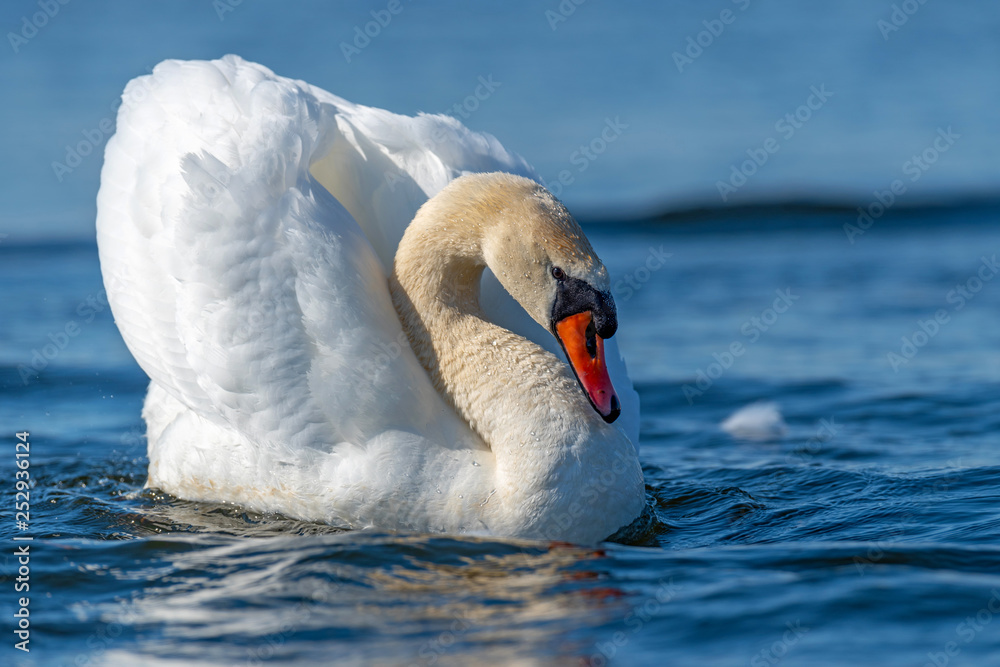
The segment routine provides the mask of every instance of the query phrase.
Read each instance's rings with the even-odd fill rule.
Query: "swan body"
[[[531,179],[531,168],[487,135],[474,134],[449,117],[422,115],[412,118],[356,105],[307,84],[278,77],[263,67],[231,56],[212,62],[166,61],[127,87],[115,136],[108,142],[98,198],[97,237],[107,296],[124,340],[151,380],[143,411],[149,444],[149,485],[191,500],[221,501],[347,527],[502,535],[594,543],[627,526],[646,511],[642,473],[636,455],[638,403],[613,340],[615,316],[607,272],[564,207]]]

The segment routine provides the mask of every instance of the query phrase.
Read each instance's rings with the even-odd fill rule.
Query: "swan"
[[[651,521],[637,447],[638,402],[613,339],[618,320],[607,271],[567,208],[534,180],[529,166],[488,135],[472,133],[452,117],[422,114],[413,118],[359,105],[232,55],[213,61],[165,61],[127,85],[102,169],[96,228],[101,267],[109,302],[125,344],[151,380],[143,407],[149,458],[147,485],[189,500],[222,502],[350,528],[461,533],[594,543],[644,531]]]

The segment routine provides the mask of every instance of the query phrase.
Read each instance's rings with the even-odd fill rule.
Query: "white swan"
[[[252,508],[350,527],[491,534],[594,543],[648,515],[636,445],[638,404],[613,342],[616,316],[606,270],[565,208],[542,187],[510,172],[531,175],[530,168],[489,136],[472,133],[450,117],[421,115],[414,119],[356,105],[233,56],[210,62],[167,61],[127,86],[115,136],[108,142],[98,198],[97,233],[104,283],[122,337],[151,380],[143,412],[149,440],[149,485],[192,500],[228,501]],[[554,333],[568,352],[580,382],[558,352]],[[616,398],[604,358],[620,393]]]

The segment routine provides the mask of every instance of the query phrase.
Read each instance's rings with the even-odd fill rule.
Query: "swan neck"
[[[489,321],[481,309],[479,285],[486,265],[484,246],[495,251],[520,230],[488,217],[464,220],[430,201],[416,214],[398,247],[390,282],[393,302],[416,356],[439,393],[492,451],[496,460],[494,521],[515,521],[519,534],[541,536],[565,533],[551,521],[569,521],[577,532],[566,533],[583,540],[601,540],[637,517],[645,503],[641,471],[633,444],[612,425],[606,424],[586,400],[573,373],[564,362],[535,343]],[[586,515],[599,519],[579,522],[574,517]],[[580,494],[590,495],[580,505]]]
[[[465,316],[482,317],[480,305],[480,282],[486,265],[478,238],[457,239],[455,233],[437,238],[423,238],[418,241],[423,251],[407,266],[406,277],[407,293],[413,301],[413,305],[428,324],[436,324],[439,328],[447,326],[451,320]]]
[[[542,368],[548,366],[549,376],[569,373],[557,359],[534,343],[490,322],[480,307],[480,284],[485,267],[482,226],[428,221],[418,213],[399,246],[390,283],[394,303],[416,355],[434,383],[437,390],[496,453],[512,435],[510,421],[525,422],[525,416],[540,411],[537,418],[542,420],[549,410],[536,397],[519,390]],[[548,390],[558,392],[562,387],[557,384]]]

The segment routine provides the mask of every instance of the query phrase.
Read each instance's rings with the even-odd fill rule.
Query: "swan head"
[[[611,423],[620,415],[621,407],[608,373],[603,342],[617,331],[617,314],[607,270],[594,251],[579,225],[564,206],[546,188],[526,178],[502,173],[466,175],[451,184],[465,205],[461,210],[480,222],[483,259],[504,287],[537,322],[557,338],[585,395],[604,421]]]

